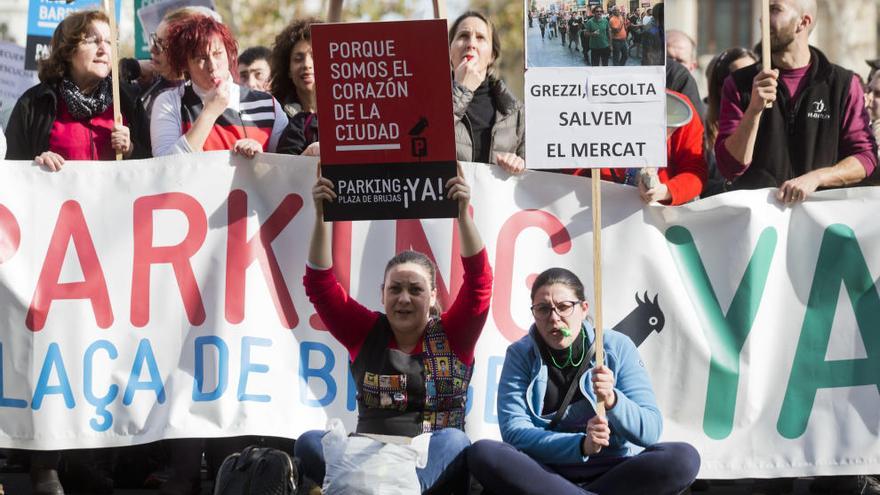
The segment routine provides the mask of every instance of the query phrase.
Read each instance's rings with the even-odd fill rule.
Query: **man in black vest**
[[[819,50],[809,46],[808,39],[816,21],[816,0],[770,0],[772,70],[762,70],[760,63],[736,71],[725,83],[719,120],[719,134],[715,148],[719,169],[724,176],[733,182],[733,188],[746,189],[778,187],[777,198],[784,203],[802,201],[819,188],[841,187],[857,183],[873,172],[877,164],[877,145],[870,131],[870,122],[865,108],[863,91],[857,77],[851,72],[831,63]]]

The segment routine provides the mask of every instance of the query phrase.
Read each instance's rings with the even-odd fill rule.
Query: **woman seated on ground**
[[[274,76],[271,85],[271,91],[274,97],[283,104],[283,108],[290,120],[290,124],[283,134],[278,147],[278,153],[282,153],[312,156],[319,156],[318,129],[314,67],[310,33],[311,26],[322,21],[311,17],[293,21],[276,37],[271,59],[271,69]]]
[[[457,160],[497,164],[510,173],[520,173],[525,169],[524,158],[524,119],[523,106],[494,73],[494,66],[501,53],[500,39],[496,35],[494,26],[483,14],[468,10],[454,21],[449,32],[450,56],[453,73],[453,106]]]
[[[475,225],[468,212],[470,188],[459,175],[446,183],[447,197],[459,202],[458,228],[464,273],[462,286],[452,306],[442,314],[437,303],[436,267],[426,255],[413,251],[403,251],[391,259],[386,266],[380,293],[385,313],[369,310],[350,297],[336,280],[332,270],[330,226],[323,221],[323,203],[336,197],[331,181],[320,177],[313,189],[316,217],[304,282],[307,294],[329,331],[349,351],[351,371],[356,383],[358,402],[357,433],[414,437],[426,432],[433,432],[429,442],[427,466],[416,470],[422,491],[467,493],[468,480],[464,451],[471,444],[463,431],[468,385],[473,370],[475,346],[488,314],[492,280],[487,254]],[[321,440],[325,431],[308,431],[295,442],[295,454],[301,461],[305,476],[321,485],[324,479],[325,465]]]
[[[540,273],[531,289],[532,313],[536,321],[525,337],[508,347],[499,383],[497,410],[503,443],[489,440],[477,441],[468,452],[468,464],[472,475],[492,494],[571,494],[642,493],[656,495],[681,493],[696,478],[700,463],[697,451],[687,443],[657,443],[662,427],[662,420],[649,379],[635,346],[629,338],[613,330],[604,330],[605,366],[594,366],[594,328],[586,321],[588,308],[582,283],[572,272],[561,268],[553,268]],[[596,411],[598,403],[604,404],[606,415],[601,417]]]
[[[59,24],[52,36],[50,57],[40,63],[38,75],[41,82],[24,93],[15,105],[6,130],[7,144],[6,159],[31,160],[53,171],[59,171],[67,160],[113,160],[118,152],[125,158],[146,158],[151,156],[146,116],[134,90],[127,84],[120,84],[120,108],[123,120],[122,124],[115,124],[112,92],[110,54],[111,35],[108,16],[101,11],[82,11],[69,16]]]
[[[268,93],[251,90],[236,83],[237,46],[228,28],[209,16],[194,16],[169,25],[165,48],[171,71],[185,73],[189,80],[184,86],[161,93],[156,99],[153,108],[150,126],[154,156],[215,150],[231,150],[250,158],[262,151],[274,152],[281,134],[287,125],[288,120],[281,107]]]

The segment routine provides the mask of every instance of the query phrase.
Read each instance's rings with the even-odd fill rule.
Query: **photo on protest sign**
[[[663,66],[665,62],[665,44],[662,27],[654,15],[653,6],[661,2],[654,0],[643,2],[636,9],[623,2],[616,3],[603,0],[564,2],[560,0],[526,0],[525,5],[525,35],[526,67],[643,66]]]
[[[457,202],[445,198],[445,182],[456,175],[456,157],[453,130],[451,84],[446,21],[433,20],[313,25],[311,33],[314,57],[318,112],[322,117],[320,139],[322,175],[334,182],[338,200],[324,205],[325,220],[356,220],[455,217],[458,212]]]
[[[214,0],[135,0],[135,57],[139,59],[150,59],[149,44],[149,35],[154,33],[165,14],[174,10],[185,7],[205,7],[216,11]]]
[[[30,0],[28,10],[28,19],[25,69],[30,70],[36,70],[38,61],[47,58],[49,54],[51,37],[58,24],[71,13],[82,10],[102,10],[104,4],[104,0]],[[118,22],[121,9],[121,0],[116,0],[115,9]]]

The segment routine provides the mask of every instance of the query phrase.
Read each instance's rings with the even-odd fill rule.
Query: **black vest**
[[[839,145],[847,99],[852,81],[853,73],[829,62],[825,55],[811,46],[811,64],[805,77],[807,81],[796,101],[792,99],[785,84],[780,80],[777,91],[777,99],[772,108],[764,110],[761,117],[751,165],[744,173],[732,183],[731,189],[758,189],[768,187],[778,187],[784,182],[813,170],[834,165],[845,157],[840,155]],[[741,101],[741,108],[744,112],[750,101],[753,79],[761,70],[760,63],[738,70],[732,75]]]
[[[424,335],[421,354],[411,355],[388,347],[393,335],[386,316],[382,314],[368,335],[356,358],[350,365],[357,389],[358,418],[357,433],[365,433],[414,437],[422,433],[449,427],[463,429],[468,386],[473,367],[462,362],[454,355],[438,318],[429,322]]]

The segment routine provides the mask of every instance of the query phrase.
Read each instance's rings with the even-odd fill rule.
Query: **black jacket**
[[[306,148],[313,143],[319,141],[318,126],[318,119],[316,113],[306,112],[301,111],[290,118],[288,126],[281,135],[277,146],[276,153],[282,154],[301,155]]]
[[[7,147],[6,160],[31,160],[49,149],[49,138],[57,113],[58,96],[54,86],[46,83],[40,83],[26,91],[19,99],[14,108],[6,130]],[[149,133],[149,124],[144,110],[133,88],[128,84],[120,83],[120,110],[127,120],[134,149],[131,159],[152,157]]]
[[[733,182],[732,189],[757,189],[767,187],[779,187],[783,182],[816,169],[834,165],[845,157],[840,155],[840,140],[847,100],[854,73],[829,62],[825,55],[811,46],[811,65],[805,77],[807,82],[796,100],[792,99],[785,84],[778,84],[776,103],[762,113],[752,161],[745,173]],[[739,70],[732,75],[740,97],[741,107],[744,111],[750,102],[753,79],[762,69],[758,63]]]
[[[666,64],[666,88],[686,95],[694,106],[701,119],[705,118],[706,111],[705,106],[700,97],[696,81],[689,71],[680,63],[667,57]]]
[[[491,163],[495,163],[495,154],[501,152],[509,152],[525,158],[525,124],[523,104],[510,92],[501,80],[490,77],[490,90],[495,108],[495,122],[491,130],[491,140],[489,148],[489,158]],[[475,93],[457,83],[453,83],[452,95],[453,99],[453,114],[457,159],[464,161],[475,161],[472,130],[466,113]]]

